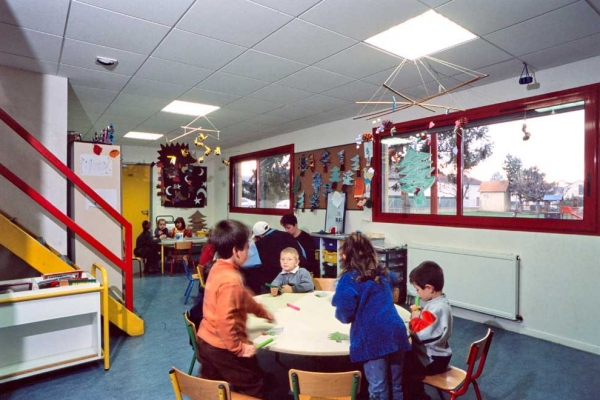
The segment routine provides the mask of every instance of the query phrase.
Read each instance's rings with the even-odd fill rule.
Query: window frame
[[[229,212],[250,214],[273,215],[282,215],[291,212],[293,204],[292,187],[293,189],[294,161],[294,144],[291,144],[277,147],[236,156],[230,158],[229,179],[230,183],[229,190]],[[260,200],[259,195],[260,191],[258,189],[260,185],[260,170],[257,171],[257,192],[256,207],[252,208],[239,207],[235,205],[235,192],[237,183],[235,180],[235,165],[242,162],[255,160],[259,169],[260,165],[259,159],[267,157],[289,154],[290,160],[289,180],[290,184],[289,195],[290,203],[290,207],[285,209],[279,208],[262,208],[258,206]]]
[[[372,182],[373,212],[373,222],[441,226],[480,229],[579,234],[586,235],[599,235],[600,202],[598,196],[598,186],[600,178],[598,171],[597,160],[600,153],[598,135],[598,110],[600,83],[586,86],[481,107],[459,112],[395,124],[397,136],[421,130],[431,122],[435,123],[436,127],[454,126],[454,121],[462,117],[467,117],[469,125],[475,126],[479,120],[519,113],[528,110],[583,100],[585,113],[584,134],[584,220],[511,218],[462,216],[462,168],[457,175],[457,215],[451,215],[388,213],[382,212],[381,179],[382,154],[381,139],[391,136],[388,130],[378,135],[373,128],[374,145],[373,165],[380,170]],[[462,154],[461,137],[457,141],[458,150],[457,164],[462,165]]]

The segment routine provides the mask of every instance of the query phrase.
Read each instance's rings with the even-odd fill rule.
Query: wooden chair
[[[175,263],[179,261],[183,261],[186,256],[189,261],[189,265],[193,266],[192,249],[192,241],[182,241],[180,242],[175,242],[173,251],[170,255],[170,276],[172,276]]]
[[[358,370],[338,373],[324,373],[303,371],[290,368],[289,373],[290,388],[293,392],[294,400],[324,399],[349,400],[355,400],[360,389],[362,373]]]
[[[231,391],[228,383],[224,381],[216,381],[204,379],[192,376],[181,371],[174,367],[169,372],[175,396],[177,400],[183,400],[182,394],[194,400],[260,400],[256,398]]]
[[[313,278],[313,281],[315,286],[315,290],[324,291],[335,291],[335,283],[336,279],[334,278]]]
[[[443,393],[447,393],[451,395],[450,400],[453,400],[463,395],[467,392],[469,386],[472,382],[478,400],[482,400],[481,394],[476,379],[480,377],[484,367],[488,352],[494,333],[490,328],[485,337],[471,344],[467,358],[467,371],[451,366],[446,372],[439,374],[425,377],[424,383],[437,389],[441,399],[444,399]]]
[[[202,272],[203,266],[197,265],[197,273],[199,280],[199,282],[200,286],[204,288],[205,287],[205,283],[204,278]]]
[[[139,269],[139,274],[140,278],[143,277],[143,270],[145,263],[145,259],[144,259],[140,257],[133,256],[132,259],[132,263],[134,262],[138,263]]]
[[[184,295],[185,299],[184,304],[187,304],[193,288],[195,282],[200,281],[199,275],[196,273],[191,273],[188,267],[188,262],[193,262],[191,257],[185,256],[182,262],[186,276],[189,282]]]
[[[187,331],[194,353],[188,370],[188,374],[191,375],[193,371],[197,357],[198,350],[197,347],[196,336],[197,332],[197,328],[194,323],[190,320],[188,310],[183,313]]]

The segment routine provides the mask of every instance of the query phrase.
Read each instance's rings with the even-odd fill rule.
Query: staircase
[[[22,227],[12,221],[5,215],[0,212],[0,244],[24,261],[41,274],[45,274],[66,271],[79,268],[75,266],[58,252],[48,245],[44,243]],[[144,321],[131,311],[130,311],[119,301],[109,296],[109,321],[131,336],[140,336],[144,334]]]

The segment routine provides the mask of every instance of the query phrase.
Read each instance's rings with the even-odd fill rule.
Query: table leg
[[[164,276],[164,246],[165,245],[161,244],[161,272]]]

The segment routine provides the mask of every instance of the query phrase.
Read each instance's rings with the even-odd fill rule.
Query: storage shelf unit
[[[101,309],[108,313],[107,286],[96,282],[83,285],[58,287],[46,289],[37,289],[36,278],[20,280],[35,283],[33,290],[0,294],[0,371],[0,383],[18,379],[95,360],[105,359],[105,369],[109,369],[108,350],[108,317],[104,322],[105,338],[103,347],[101,332]]]
[[[338,254],[338,250],[342,246],[343,242],[349,235],[345,234],[325,234],[311,233],[312,236],[319,239],[319,244],[317,248],[319,251],[319,263],[321,270],[321,277],[330,278],[335,278],[339,276],[341,272],[340,262],[341,260]]]
[[[406,247],[381,248],[375,247],[380,265],[387,267],[390,271],[394,272],[399,280],[398,286],[400,290],[398,304],[405,304],[407,297],[407,254]]]

